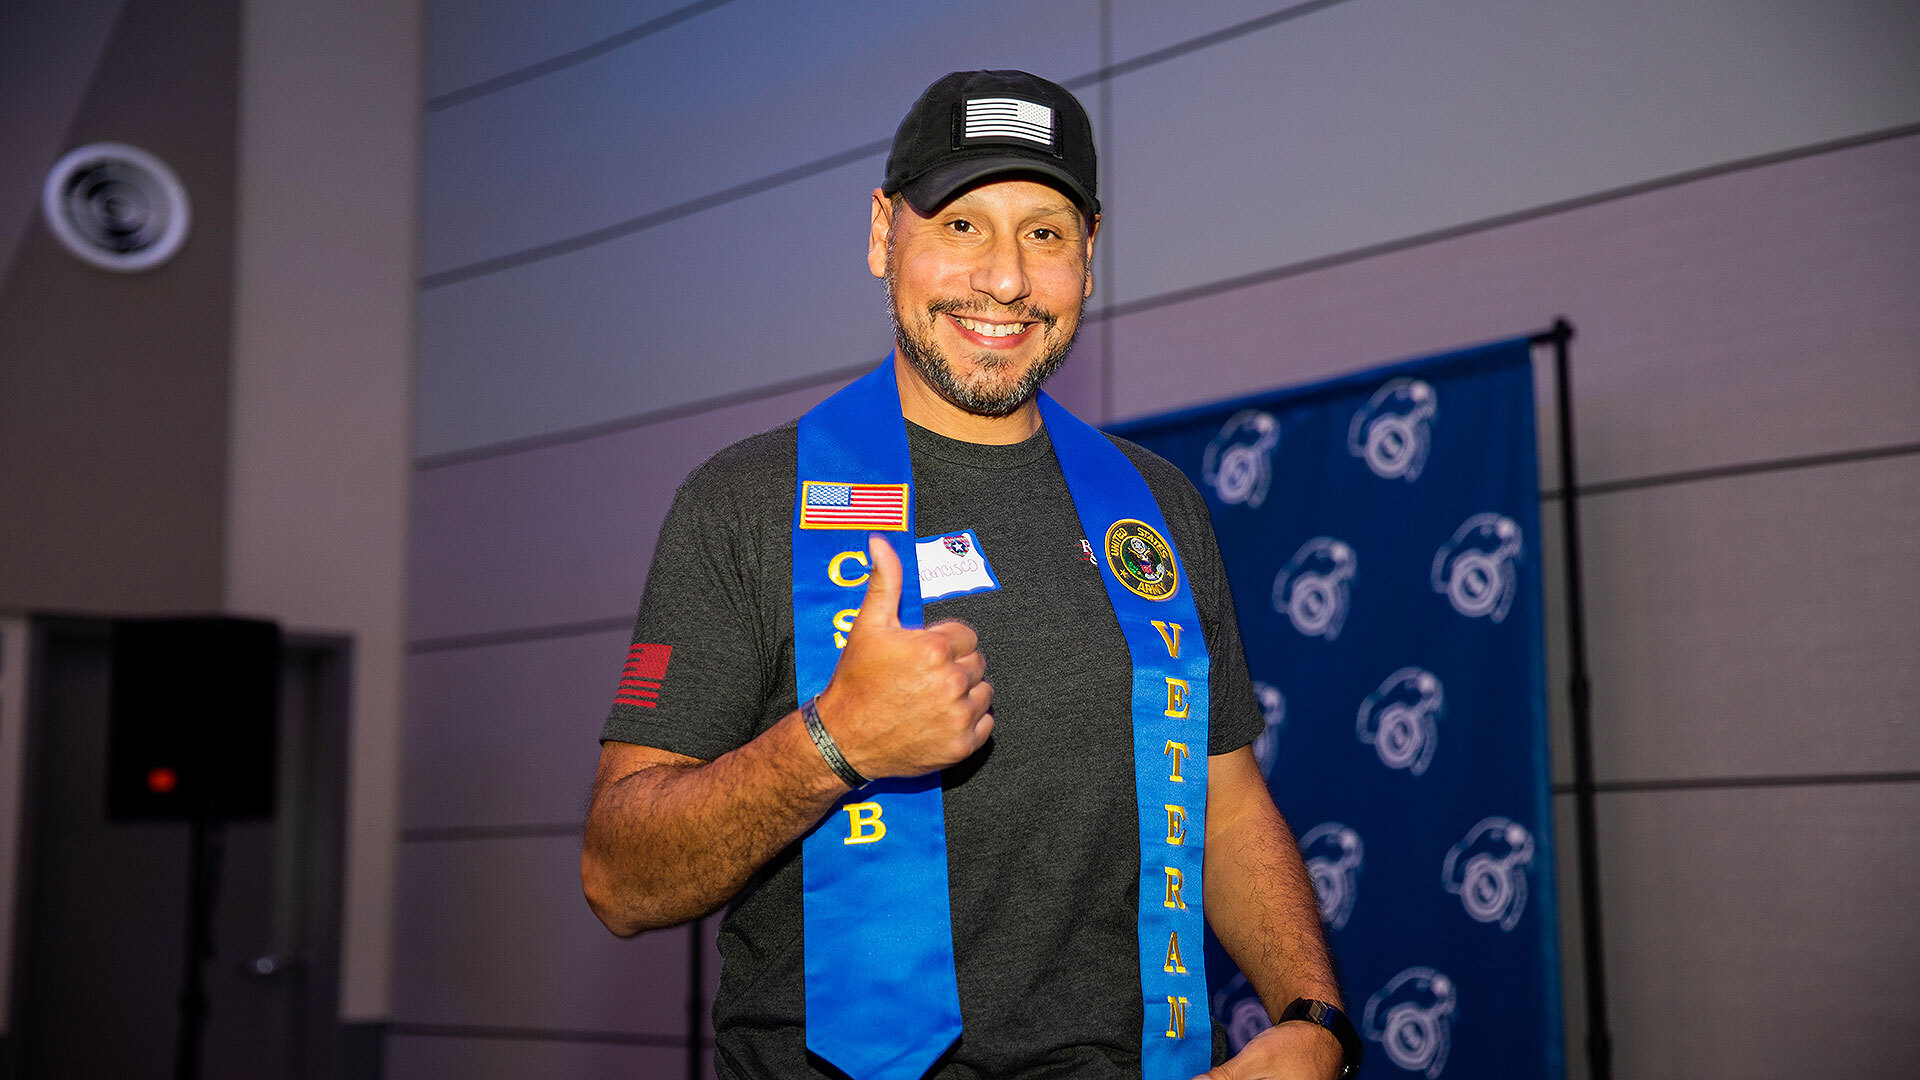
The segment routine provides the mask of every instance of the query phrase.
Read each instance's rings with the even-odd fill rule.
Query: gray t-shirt
[[[964,1035],[931,1076],[945,1080],[1023,1076],[1138,1077],[1142,1012],[1135,926],[1138,855],[1128,652],[1096,566],[1083,545],[1085,538],[1045,431],[1012,446],[960,442],[908,424],[915,483],[915,535],[926,537],[972,529],[1000,588],[926,603],[925,620],[961,619],[976,629],[994,695],[995,734],[975,757],[943,772],[953,932]],[[601,736],[710,760],[745,743],[796,708],[790,536],[795,486],[796,426],[790,423],[724,449],[692,474],[677,494],[654,555],[632,640],[671,648],[652,708],[616,703]],[[800,846],[774,858],[732,902],[720,927],[721,981],[713,1010],[721,1077],[836,1077],[805,1052]],[[1216,755],[1246,746],[1264,727],[1245,666],[1228,587],[1203,498],[1177,469],[1140,446],[1114,439],[1145,478],[1163,513],[1191,587],[1211,657],[1209,749]],[[849,533],[848,548],[864,547],[864,534]]]

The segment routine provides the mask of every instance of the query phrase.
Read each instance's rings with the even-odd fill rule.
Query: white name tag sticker
[[[972,529],[915,540],[922,601],[927,602],[944,598],[998,589],[1000,585]]]

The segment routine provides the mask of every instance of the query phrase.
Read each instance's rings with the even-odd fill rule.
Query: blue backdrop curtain
[[[1556,1078],[1564,1075],[1557,913],[1550,810],[1537,460],[1530,342],[1517,339],[1130,423],[1114,429],[1185,469],[1210,504],[1267,729],[1255,747],[1277,803],[1299,837],[1354,1021],[1369,1049],[1362,1077]],[[1211,939],[1208,958],[1215,1012],[1236,1047],[1268,1024],[1246,981]]]

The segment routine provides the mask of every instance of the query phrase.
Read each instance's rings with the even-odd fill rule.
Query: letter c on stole
[[[864,570],[856,577],[848,578],[842,569],[845,562],[849,560],[857,562],[864,567],[868,565],[868,556],[864,551],[851,550],[838,553],[829,560],[827,567],[829,579],[837,586],[846,587],[856,587],[867,582],[869,575]]]

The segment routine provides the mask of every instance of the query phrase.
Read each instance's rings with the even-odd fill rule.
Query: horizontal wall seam
[[[1200,299],[1432,244],[1748,170],[1831,153],[1920,133],[1920,123],[1909,123],[1890,128],[1706,166],[1426,232],[1181,289],[1112,306],[1103,313],[1106,318],[1115,318]]]
[[[418,286],[425,291],[484,276],[592,247],[808,178],[887,151],[891,139],[881,139],[779,172],[585,233],[422,276]]]
[[[1582,485],[1575,490],[1586,497],[1743,476],[1786,473],[1800,470],[1920,455],[1920,443],[1904,443],[1887,446],[1742,463]],[[593,634],[631,626],[633,616],[621,615],[581,621],[421,639],[408,642],[407,651],[413,655]],[[1542,490],[1540,497],[1543,502],[1557,501],[1562,495],[1560,488]]]
[[[610,1044],[658,1047],[686,1047],[689,1041],[682,1035],[660,1035],[626,1032],[433,1023],[393,1022],[387,1028],[388,1036],[400,1036]],[[711,1045],[707,1039],[701,1039],[701,1045]]]
[[[892,144],[889,136],[719,191],[571,237],[424,275],[418,281],[422,291],[498,272],[576,251],[783,186],[887,151]],[[1307,2],[1182,42],[1067,80],[1063,85],[1076,89],[1126,74],[1308,14],[1343,3],[1349,0],[1311,0]],[[593,55],[627,44],[625,40]],[[551,70],[559,70],[572,64],[566,62]],[[549,73],[542,70],[526,78]]]
[[[627,628],[634,624],[632,614],[586,620],[423,639],[408,642],[407,651],[414,655],[556,638],[582,636]]]
[[[1763,776],[1704,777],[1598,781],[1593,789],[1600,794],[1676,791],[1758,789],[1841,786],[1920,784],[1920,771],[1805,774],[1787,774]],[[401,841],[410,843],[580,836],[584,827],[572,823],[404,829],[401,833]],[[1569,782],[1554,782],[1550,788],[1553,795],[1572,795],[1576,786]]]
[[[1110,64],[1093,72],[1067,80],[1062,85],[1075,90],[1122,76],[1266,29],[1294,19],[1340,5],[1349,0],[1309,0],[1302,3],[1154,50],[1128,60]]]
[[[404,828],[399,832],[402,842],[436,842],[503,839],[531,839],[582,836],[584,826],[579,823],[535,823],[491,826],[457,826]]]
[[[1705,179],[1920,134],[1920,122],[1688,172],[1385,243],[1287,265],[1095,310],[1087,315],[1088,323],[1103,322],[1120,316],[1171,305],[1461,237]],[[862,371],[864,366],[687,403],[669,410],[639,414],[562,431],[417,457],[416,469],[427,469],[543,448],[758,400],[809,385],[816,385]]]
[[[1768,474],[1894,458],[1920,454],[1920,442],[1913,442],[1752,462],[1739,463],[1579,485],[1574,489],[1583,498],[1609,494],[1749,475]],[[1562,489],[1554,488],[1541,491],[1541,501],[1555,501],[1562,497]]]
[[[1871,785],[1900,785],[1920,783],[1920,771],[1817,774],[1786,774],[1774,776],[1710,777],[1601,781],[1594,783],[1594,791],[1601,794],[1676,791]],[[1576,789],[1573,783],[1557,782],[1550,788],[1555,795],[1573,794]]]
[[[636,26],[575,49],[428,99],[423,111],[433,113],[569,68],[606,54],[724,5],[733,0],[700,0]]]
[[[880,357],[854,365],[728,394],[598,423],[465,450],[429,455],[415,460],[416,471],[422,471],[577,442],[739,405],[748,404],[776,396],[855,378],[877,366]]]

